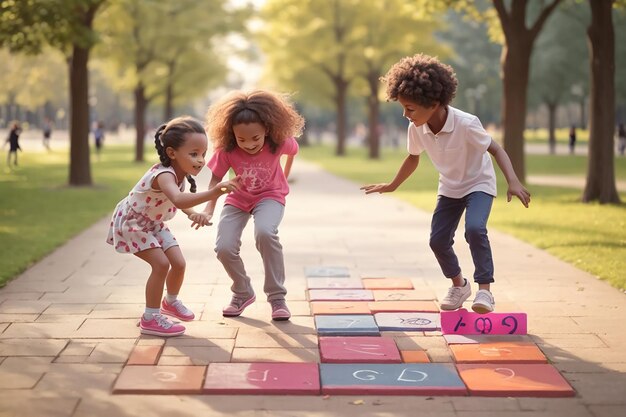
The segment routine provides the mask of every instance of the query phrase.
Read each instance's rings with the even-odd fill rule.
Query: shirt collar
[[[446,133],[451,133],[454,129],[454,108],[448,104],[448,112],[446,120],[443,127],[437,134]],[[422,125],[422,130],[424,134],[429,134],[434,135],[427,122]]]

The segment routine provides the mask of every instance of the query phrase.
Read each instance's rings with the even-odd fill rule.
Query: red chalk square
[[[438,306],[432,301],[376,301],[367,303],[372,313],[387,312],[429,312],[436,313],[440,311]]]
[[[162,345],[140,345],[134,347],[131,353],[127,362],[127,365],[157,365],[162,349]]]
[[[307,285],[308,289],[363,289],[363,284],[360,279],[354,278],[323,278],[318,277],[314,278],[307,278]]]
[[[235,394],[316,395],[320,394],[320,383],[319,368],[317,363],[211,363],[208,368],[207,374],[202,392],[209,394]]]
[[[204,375],[206,368],[205,366],[125,366],[115,383],[113,389],[113,394],[200,394]]]
[[[471,395],[481,396],[516,397],[522,396],[543,397],[570,397],[575,395],[575,391],[553,366],[548,364],[458,364],[457,368]]]
[[[360,337],[348,336],[350,337],[331,336],[331,337],[319,337],[320,355],[322,363],[401,363],[401,357],[394,340],[390,338],[364,336]]]
[[[346,301],[342,302],[322,301],[314,301],[310,303],[311,311],[312,315],[329,315],[352,314],[371,314],[368,304],[368,302],[362,301]]]
[[[410,279],[406,278],[362,278],[364,288],[369,289],[403,289],[410,290],[415,289]]]
[[[400,351],[403,363],[429,363],[430,360],[426,352],[422,350],[414,350],[410,351]]]
[[[539,348],[534,344],[530,342],[497,342],[493,343],[465,344],[448,345],[457,363],[546,363],[547,359]]]
[[[414,290],[372,290],[374,297],[375,301],[400,301],[423,300],[433,300],[436,298],[432,291],[422,289],[418,290],[412,289]]]

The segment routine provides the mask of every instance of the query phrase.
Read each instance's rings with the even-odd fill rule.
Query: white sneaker
[[[477,293],[472,305],[472,310],[477,313],[481,314],[485,314],[494,311],[495,303],[494,298],[492,294],[489,290],[479,290]]]
[[[468,299],[471,294],[471,287],[466,278],[464,286],[460,287],[453,286],[449,288],[448,292],[441,302],[440,307],[443,310],[455,310],[461,307],[464,301]]]

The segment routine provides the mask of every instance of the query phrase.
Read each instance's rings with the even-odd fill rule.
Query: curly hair
[[[277,147],[289,138],[299,136],[304,126],[304,119],[295,109],[289,100],[288,96],[264,90],[256,90],[249,92],[233,91],[209,107],[206,118],[207,131],[215,149],[222,149],[229,152],[236,148],[236,140],[233,130],[233,125],[242,124],[259,123],[267,129],[266,142],[269,146],[272,153],[276,152]]]
[[[387,100],[397,101],[400,96],[425,107],[429,108],[438,103],[443,106],[448,105],[454,97],[458,83],[454,70],[448,65],[442,63],[436,58],[421,53],[413,56],[403,58],[391,67],[385,76],[379,79],[386,84],[386,90]]]
[[[188,116],[183,116],[171,120],[167,123],[162,125],[156,130],[155,137],[155,147],[158,153],[162,165],[166,167],[171,166],[171,160],[165,150],[169,147],[177,149],[183,145],[185,141],[185,135],[189,133],[199,133],[206,134],[204,128],[200,122],[193,118]],[[190,192],[195,193],[197,188],[195,181],[191,175],[187,175],[187,179],[190,184]]]

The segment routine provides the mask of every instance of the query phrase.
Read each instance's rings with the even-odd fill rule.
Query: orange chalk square
[[[141,345],[139,346],[135,346],[132,351],[127,362],[127,365],[157,365],[162,349],[162,345]]]
[[[439,312],[439,308],[435,302],[431,301],[376,301],[367,303],[372,313],[387,312]]]
[[[403,363],[429,363],[430,360],[426,352],[422,350],[412,350],[410,351],[400,351]]]
[[[362,278],[363,285],[365,289],[414,289],[413,285],[410,279],[406,278]]]
[[[465,344],[449,345],[449,346],[457,363],[524,363],[528,364],[533,363],[546,363],[547,359],[539,348],[534,344],[530,342],[495,342],[493,343]]]
[[[471,395],[481,396],[518,397],[522,396],[541,397],[569,397],[574,396],[575,392],[568,382],[552,365],[546,364],[457,364],[457,368],[462,379],[466,385]]]
[[[119,394],[121,393],[130,394],[201,394],[202,387],[206,366],[126,366],[122,370],[113,387],[113,394]]]
[[[312,315],[330,315],[353,314],[371,314],[368,304],[368,302],[362,301],[354,301],[356,302],[348,301],[339,302],[325,301],[312,301],[310,304]]]

